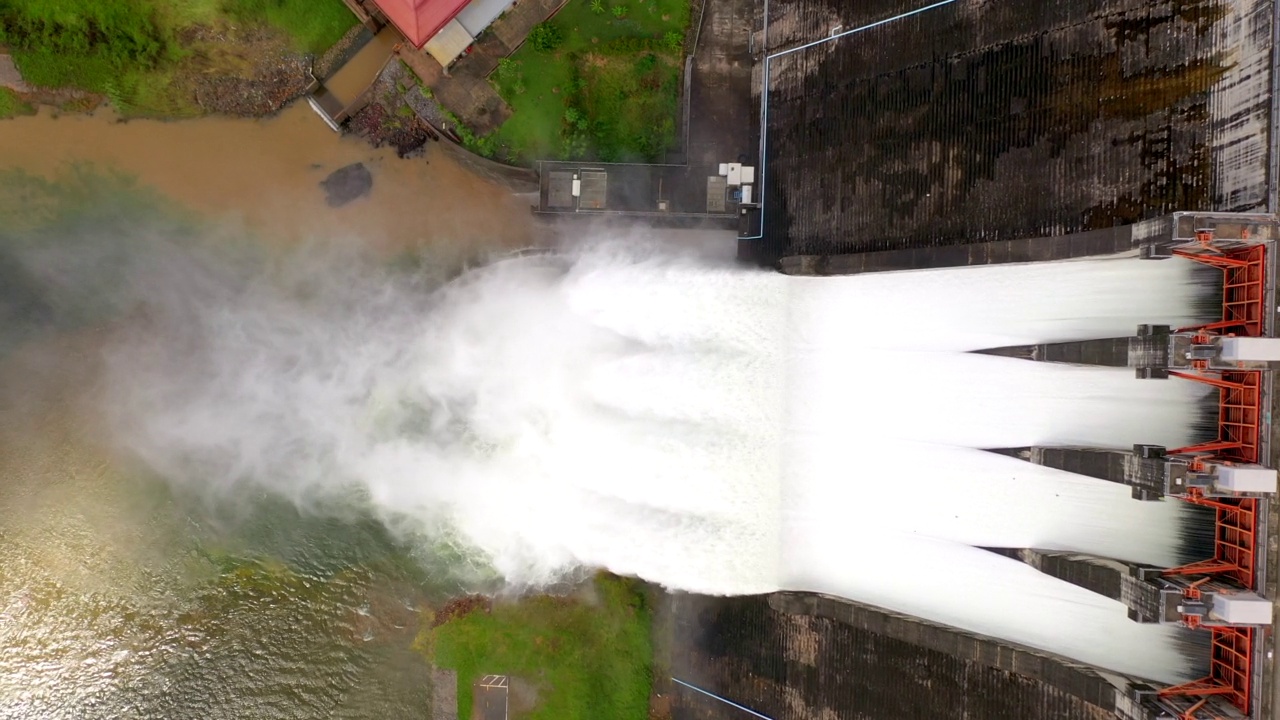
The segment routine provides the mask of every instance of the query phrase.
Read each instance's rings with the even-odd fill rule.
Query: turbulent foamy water
[[[1113,260],[825,279],[799,279],[606,246],[561,257],[507,260],[431,293],[400,277],[354,262],[314,263],[226,291],[200,265],[177,266],[138,291],[149,298],[147,321],[120,335],[109,353],[109,408],[122,442],[164,475],[216,491],[263,485],[321,512],[365,502],[396,527],[453,545],[516,584],[547,584],[582,566],[603,567],[685,590],[730,594],[791,588],[833,593],[1059,652],[1103,666],[1163,680],[1186,674],[1170,630],[1130,623],[1119,605],[972,546],[1060,548],[1156,563],[1174,562],[1182,510],[1172,503],[1132,503],[1123,488],[1030,465],[976,449],[1045,443],[1123,446],[1134,442],[1181,443],[1192,438],[1196,388],[1178,382],[1136,382],[1130,372],[1042,365],[962,352],[1005,344],[1130,334],[1138,323],[1190,321],[1199,289],[1188,263]]]

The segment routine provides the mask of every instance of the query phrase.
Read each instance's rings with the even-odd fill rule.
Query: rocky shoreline
[[[315,79],[326,77],[348,60],[365,28],[358,24],[320,57],[293,52],[280,32],[261,26],[244,27],[199,25],[186,29],[180,41],[193,52],[175,71],[172,83],[177,96],[189,99],[196,111],[157,117],[166,120],[215,115],[243,118],[269,118],[303,97]],[[419,81],[398,62],[390,63],[374,82],[372,103],[348,119],[342,131],[362,137],[374,148],[390,146],[403,158],[418,155],[428,141],[439,140],[438,128],[450,126],[450,118],[429,98],[421,94]],[[106,96],[71,88],[39,88],[25,84],[10,60],[4,73],[8,57],[0,47],[0,87],[7,87],[26,103],[54,107],[61,113],[90,112],[109,102]],[[126,119],[131,114],[127,108],[117,108]]]

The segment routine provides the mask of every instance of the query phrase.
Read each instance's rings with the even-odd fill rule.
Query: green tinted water
[[[44,179],[12,173],[0,177],[0,403],[0,720],[327,718],[414,718],[428,714],[427,664],[411,647],[424,608],[450,592],[377,523],[356,514],[340,519],[305,516],[290,503],[247,489],[215,501],[195,487],[179,489],[108,450],[96,405],[103,337],[131,319],[130,294],[115,274],[113,245],[153,236],[184,236],[194,243],[231,242],[193,214],[166,205],[164,196],[109,174],[91,170]],[[269,253],[246,245],[236,252],[240,262],[269,261]]]

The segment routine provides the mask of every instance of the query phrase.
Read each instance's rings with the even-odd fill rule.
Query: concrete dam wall
[[[769,265],[786,255],[818,255],[929,248],[1033,238],[1109,228],[1181,210],[1257,211],[1267,209],[1275,192],[1271,141],[1273,3],[1262,0],[1050,0],[1043,2],[964,0],[826,42],[826,38],[927,5],[919,0],[769,0],[767,40],[761,19],[757,93],[767,79],[763,238],[753,246],[758,260]]]
[[[672,600],[673,632],[671,671],[674,676],[776,720],[850,719],[859,718],[882,720],[956,717],[970,719],[1115,718],[1117,695],[1112,681],[1094,670],[1009,645],[839,599],[795,593],[780,593],[768,596],[721,598],[681,595]],[[671,712],[674,720],[729,720],[750,717],[746,712],[687,689],[678,693]]]

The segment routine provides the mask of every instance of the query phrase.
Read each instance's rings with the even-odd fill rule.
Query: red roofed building
[[[513,4],[514,0],[345,0],[346,4],[371,31],[377,32],[385,25],[392,25],[410,45],[435,57],[446,68],[458,57],[466,53],[477,35]]]
[[[373,0],[387,18],[415,47],[420,49],[466,6],[470,0]]]

